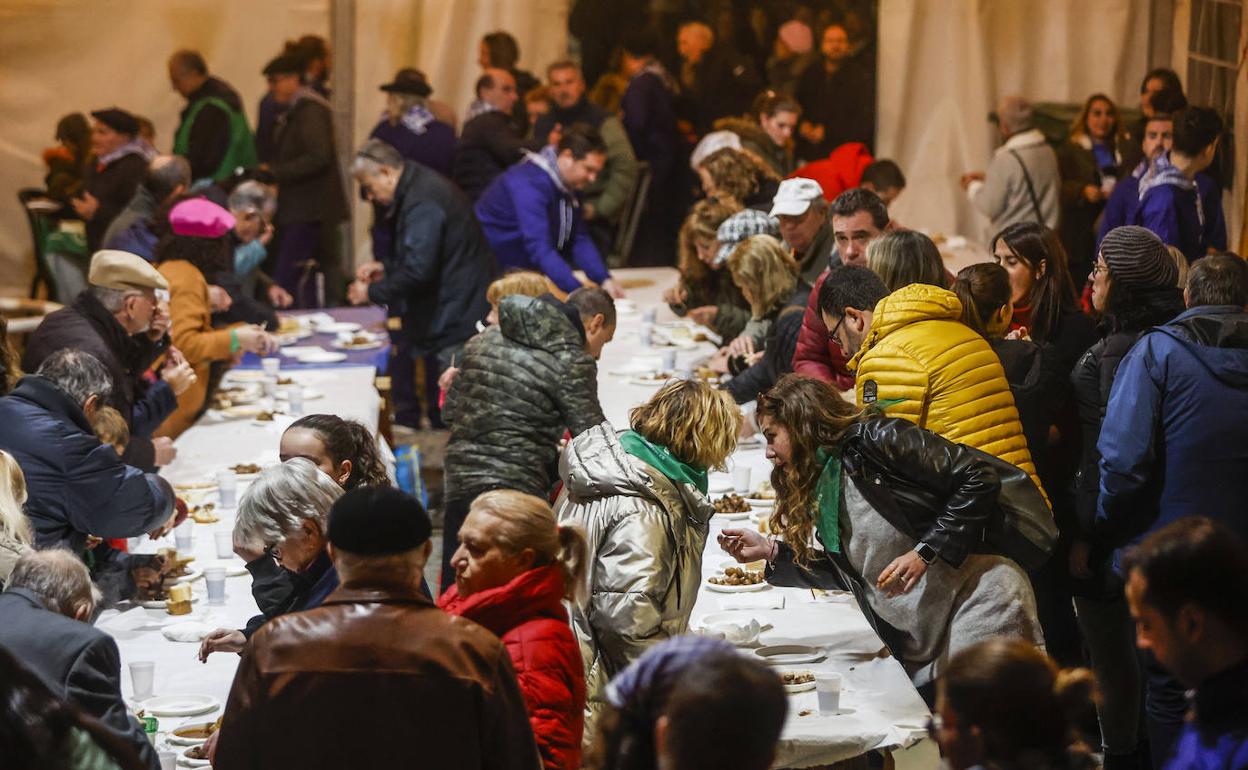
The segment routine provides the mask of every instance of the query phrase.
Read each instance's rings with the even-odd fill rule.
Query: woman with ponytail
[[[470,619],[496,634],[506,644],[527,707],[544,766],[548,770],[576,770],[580,769],[585,687],[582,659],[562,601],[579,601],[584,593],[589,549],[580,528],[557,524],[551,506],[538,497],[512,490],[493,490],[476,497],[458,533],[459,545],[451,560],[456,582],[440,598],[437,605],[447,612]]]
[[[378,451],[376,439],[363,424],[328,414],[312,414],[298,419],[287,428],[281,439],[279,451],[282,463],[297,456],[313,463],[345,490],[349,491],[360,486],[391,486],[391,480]]]
[[[1095,678],[1087,669],[1060,670],[1052,660],[1033,645],[1019,639],[1000,637],[971,646],[954,656],[938,682],[936,714],[930,728],[950,769],[983,768],[990,770],[1081,770],[1096,767],[1089,753],[1079,744],[1074,727],[1091,712],[1096,694]]]

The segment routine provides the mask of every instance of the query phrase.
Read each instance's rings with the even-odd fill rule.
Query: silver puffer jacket
[[[604,701],[607,682],[655,643],[685,633],[701,580],[701,559],[713,508],[707,497],[687,483],[677,484],[646,463],[624,451],[611,424],[605,422],[577,435],[568,445],[559,464],[564,487],[555,508],[559,523],[575,523],[584,528],[589,545],[590,591],[586,606],[573,608],[572,620],[586,668],[587,702],[586,739],[594,735],[592,720]]]

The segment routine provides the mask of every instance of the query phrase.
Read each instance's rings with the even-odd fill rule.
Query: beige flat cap
[[[139,256],[128,252],[117,250],[103,250],[95,252],[91,260],[88,278],[89,285],[119,290],[140,289],[168,289],[168,283],[155,267]]]

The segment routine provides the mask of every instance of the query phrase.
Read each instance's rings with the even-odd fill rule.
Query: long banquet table
[[[890,750],[899,768],[934,768],[938,761],[933,743],[924,739],[928,710],[895,658],[879,656],[883,645],[855,604],[844,595],[815,596],[807,590],[773,587],[754,593],[724,595],[701,591],[693,609],[693,622],[742,598],[770,606],[746,611],[767,627],[758,640],[764,644],[797,643],[825,648],[826,659],[800,668],[838,672],[843,675],[842,715],[819,716],[814,691],[790,696],[790,713],[778,750],[776,767],[808,767],[834,763],[877,750]],[[197,644],[172,642],[163,637],[161,628],[193,619],[215,627],[239,628],[258,610],[250,594],[250,576],[245,574],[227,578],[227,603],[221,607],[207,606],[204,581],[193,582],[193,594],[198,598],[191,616],[171,617],[162,609],[110,610],[102,614],[97,626],[116,637],[121,651],[123,696],[132,698],[127,663],[145,660],[156,661],[155,693],[209,695],[225,703],[238,659],[236,655],[216,653],[203,665],[196,660]],[[656,307],[659,324],[676,319],[661,301],[662,290],[675,281],[676,271],[666,268],[616,270],[616,276],[631,286],[627,292],[639,312],[620,315],[615,340],[605,347],[599,366],[599,394],[607,418],[618,428],[628,427],[628,410],[652,395],[657,385],[640,385],[611,372],[638,359],[658,358],[659,350],[643,347],[638,334],[642,310]],[[274,423],[200,421],[177,440],[178,459],[162,472],[175,484],[209,480],[217,470],[236,463],[274,463],[280,434],[291,419],[279,415]],[[379,399],[372,383],[374,368],[339,365],[291,372],[301,382],[324,393],[324,399],[305,402],[305,412],[331,412],[376,427]],[[220,523],[194,526],[193,551],[198,565],[217,563],[212,533],[231,529],[235,511],[219,509]],[[749,465],[754,486],[771,472],[761,446],[737,450],[728,465]],[[715,517],[703,558],[704,577],[716,573],[728,558],[716,545],[716,534],[726,525]],[[694,348],[677,350],[677,369],[685,369],[714,351],[710,343],[700,343]],[[211,721],[220,710],[187,718],[161,718],[161,734],[187,723]],[[174,543],[171,535],[157,544],[146,540],[137,550],[148,551]],[[728,474],[712,474],[712,485],[726,482]],[[748,520],[732,526],[753,526]]]

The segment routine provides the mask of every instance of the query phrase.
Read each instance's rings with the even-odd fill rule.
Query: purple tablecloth
[[[317,369],[366,365],[374,367],[379,375],[384,375],[387,370],[391,346],[386,328],[386,313],[384,309],[376,306],[362,307],[341,307],[322,310],[291,311],[278,314],[293,316],[324,312],[340,322],[352,322],[360,324],[366,331],[385,333],[385,340],[382,347],[368,350],[343,351],[333,347],[334,334],[317,334],[297,342],[299,346],[315,345],[334,352],[345,352],[347,356],[345,360],[335,363],[302,363],[292,358],[282,356],[282,368],[291,370],[302,369]],[[260,369],[260,357],[253,353],[247,353],[235,368]]]

